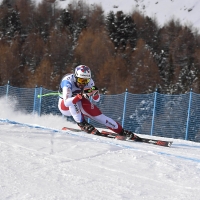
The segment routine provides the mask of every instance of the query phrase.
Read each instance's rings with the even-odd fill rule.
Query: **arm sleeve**
[[[72,93],[71,88],[70,88],[66,86],[65,86],[62,88],[63,92],[63,98],[65,106],[68,107],[71,105],[74,98],[73,96],[72,98]]]

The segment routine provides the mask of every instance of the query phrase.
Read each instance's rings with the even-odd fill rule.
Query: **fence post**
[[[34,99],[33,110],[33,114],[35,114],[36,109],[37,95],[37,85],[35,86]]]
[[[126,89],[125,94],[124,103],[123,114],[122,123],[122,127],[124,127],[125,116],[126,110],[126,104],[128,92],[128,89]]]
[[[6,91],[6,99],[7,101],[9,90],[9,82],[8,80]]]
[[[89,99],[91,103],[91,106],[93,106],[92,102],[92,98],[91,95]],[[90,123],[90,119],[89,116],[87,120],[88,122],[89,123]]]
[[[153,135],[154,127],[154,121],[156,109],[157,93],[157,88],[156,91],[154,93],[154,103],[153,114],[152,119],[151,132],[151,137]]]
[[[39,106],[39,110],[38,115],[41,116],[41,112],[42,100],[42,86],[40,86],[40,95]]]
[[[188,110],[187,120],[186,131],[185,140],[188,140],[188,133],[189,129],[190,115],[191,106],[192,100],[192,88],[190,91],[189,101]]]

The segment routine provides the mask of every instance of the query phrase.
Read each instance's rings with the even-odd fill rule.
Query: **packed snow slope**
[[[200,143],[180,140],[174,140],[173,144],[170,148],[147,144],[134,142],[122,141],[90,135],[83,132],[65,132],[60,130],[64,126],[77,127],[74,123],[68,122],[61,116],[42,116],[40,117],[26,114],[15,111],[13,102],[9,102],[4,99],[0,99],[0,175],[1,179],[0,184],[0,200],[7,200],[95,200],[123,200],[127,199],[148,200],[200,200]]]

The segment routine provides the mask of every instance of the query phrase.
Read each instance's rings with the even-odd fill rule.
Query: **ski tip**
[[[173,142],[167,141],[159,141],[158,140],[157,145],[168,147],[170,147],[171,146]]]
[[[168,142],[168,147],[170,147],[171,146],[173,142]]]

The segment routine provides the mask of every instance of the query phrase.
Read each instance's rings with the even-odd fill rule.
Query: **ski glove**
[[[94,86],[91,88],[93,92],[93,96],[95,96],[99,94],[99,91],[97,87],[95,86]]]
[[[85,88],[83,91],[83,96],[88,99],[92,96],[95,96],[99,94],[99,91],[97,87],[95,86],[94,86],[90,88]]]

